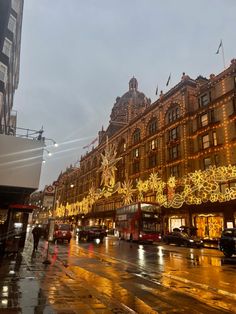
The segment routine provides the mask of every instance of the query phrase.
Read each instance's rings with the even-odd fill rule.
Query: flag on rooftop
[[[221,40],[218,48],[216,52],[216,54],[219,54],[220,49],[222,46],[222,40]]]
[[[170,74],[167,81],[166,86],[168,86],[171,78],[171,72]]]
[[[157,85],[155,94],[158,95],[158,85]]]

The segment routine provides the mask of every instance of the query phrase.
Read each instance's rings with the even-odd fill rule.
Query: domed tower
[[[135,90],[136,92],[138,89],[138,82],[136,78],[134,76],[129,82],[129,91]]]
[[[112,111],[110,117],[109,125],[106,131],[103,131],[102,135],[99,140],[99,144],[100,143],[105,140],[106,136],[110,137],[117,132],[126,125],[133,119],[139,115],[143,113],[147,106],[151,104],[151,99],[146,97],[144,93],[138,91],[138,81],[134,76],[129,82],[129,90],[122,96],[116,98],[116,102],[113,106]]]
[[[134,76],[129,82],[129,91],[125,93],[122,97],[118,97],[116,98],[116,102],[113,107],[110,117],[111,118],[110,123],[115,122],[125,124],[129,123],[135,117],[143,112],[151,102],[151,100],[146,97],[144,93],[138,91],[138,82],[137,80]]]

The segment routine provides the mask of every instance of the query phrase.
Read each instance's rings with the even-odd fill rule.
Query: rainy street
[[[76,286],[77,279],[104,304],[108,305],[111,311],[107,313],[190,313],[235,313],[236,299],[235,275],[236,263],[235,258],[226,259],[221,252],[215,249],[195,249],[160,244],[154,245],[143,245],[121,241],[114,238],[106,238],[102,244],[93,242],[89,243],[83,242],[78,243],[78,238],[72,240],[70,244],[50,244],[51,268],[57,264],[66,272],[67,276],[64,283],[73,291]],[[47,296],[52,302],[56,302],[54,293],[56,282],[52,279],[43,283],[47,292]],[[111,310],[119,308],[118,312]]]

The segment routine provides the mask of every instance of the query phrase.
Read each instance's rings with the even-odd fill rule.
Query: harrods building
[[[167,185],[163,186],[162,199],[168,201],[162,204],[158,201],[157,194],[151,189],[143,189],[142,201],[155,203],[159,206],[161,231],[166,232],[182,225],[198,227],[198,236],[214,239],[218,238],[222,229],[227,226],[236,227],[236,100],[236,60],[233,58],[229,67],[217,75],[212,74],[207,78],[200,76],[194,79],[183,73],[179,83],[165,93],[161,92],[157,100],[153,102],[140,91],[137,79],[133,77],[129,82],[128,90],[122,97],[117,97],[112,109],[108,127],[98,132],[98,147],[93,147],[81,157],[79,167],[70,167],[58,177],[58,184],[55,197],[55,215],[59,218],[74,220],[79,223],[104,224],[110,228],[115,228],[115,210],[124,205],[124,200],[116,187],[127,181],[132,182],[132,202],[139,202],[139,195],[137,191],[138,182],[145,182],[155,172],[164,183],[171,178],[175,177],[174,192],[179,195],[169,197]],[[108,146],[116,148],[110,161],[116,167],[113,189],[89,202],[89,192],[103,189],[101,162]],[[194,195],[188,197],[186,192],[187,188],[191,190],[190,185],[194,182],[195,186]],[[189,182],[185,180],[189,173],[193,173]],[[184,192],[186,197],[179,203],[180,196]],[[201,183],[201,173],[205,173],[205,179]],[[207,181],[209,177],[214,177],[214,183]],[[177,185],[182,181],[182,187]]]

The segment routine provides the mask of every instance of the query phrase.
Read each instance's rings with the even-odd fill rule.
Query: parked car
[[[191,237],[186,233],[178,231],[174,231],[169,234],[168,234],[163,237],[163,241],[167,244],[172,244],[181,245],[189,247],[203,247],[203,240],[196,237]]]
[[[85,226],[81,228],[77,230],[77,232],[79,240],[84,240],[88,242],[99,238],[102,243],[105,236],[106,237],[107,236],[106,229],[105,229],[101,226]]]
[[[63,224],[56,224],[54,228],[53,241],[60,241],[64,242],[65,240],[69,243],[71,239],[72,235],[71,229],[71,225],[69,224],[65,224],[61,223]]]
[[[219,241],[219,249],[223,252],[226,257],[230,257],[234,254],[236,254],[236,228],[227,228],[223,230]]]

